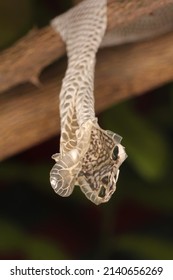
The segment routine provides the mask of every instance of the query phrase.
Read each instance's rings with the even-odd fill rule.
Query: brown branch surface
[[[51,63],[60,57],[65,53],[65,46],[59,35],[53,31],[51,27],[47,27],[40,30],[34,30],[32,31],[13,46],[0,54],[0,93],[18,84],[28,81],[32,82],[34,84],[38,84],[38,77],[43,68]],[[108,0],[108,7],[107,11],[108,21],[108,26],[107,30],[109,31],[120,26],[125,23],[127,25],[134,20],[136,20],[143,15],[147,14],[165,6],[170,3],[173,3],[173,0],[156,0],[158,1],[145,0],[141,1],[137,0],[130,1],[128,0],[122,1]]]
[[[169,34],[152,41],[138,44],[131,44],[119,47],[106,49],[99,51],[96,67],[95,89],[96,105],[96,111],[99,112],[110,106],[112,104],[142,93],[152,88],[173,80],[173,35]],[[64,58],[42,74],[41,77],[42,86],[37,88],[30,84],[19,86],[5,93],[0,96],[1,127],[0,148],[0,159],[4,159],[33,145],[49,138],[59,132],[58,94],[60,89],[62,77],[66,68],[66,61]],[[58,150],[57,146],[54,151]]]
[[[29,81],[34,84],[39,84],[38,77],[43,68],[51,63],[57,59],[55,58],[61,57],[65,52],[65,47],[64,43],[61,39],[61,37],[56,34],[50,26],[49,26],[39,30],[35,29],[29,32],[29,33],[10,48],[4,51],[0,56],[0,62],[1,60],[0,69],[0,93],[18,84],[23,83]]]

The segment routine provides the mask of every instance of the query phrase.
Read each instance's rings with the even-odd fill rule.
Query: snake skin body
[[[122,138],[113,132],[104,130],[100,128],[94,111],[94,98],[93,94],[94,88],[94,77],[95,59],[96,53],[101,43],[103,46],[128,42],[137,41],[152,37],[153,32],[160,34],[172,28],[173,25],[170,19],[173,13],[173,4],[170,5],[170,9],[162,15],[161,10],[155,11],[152,16],[147,14],[131,24],[120,27],[114,29],[114,36],[109,34],[105,36],[105,40],[102,40],[104,36],[107,24],[107,0],[86,0],[64,14],[54,19],[51,24],[55,31],[59,32],[66,44],[68,59],[68,66],[62,85],[60,96],[61,137],[60,142],[60,153],[56,154],[52,156],[56,163],[50,173],[50,181],[52,186],[56,193],[62,196],[69,196],[73,191],[75,185],[79,185],[82,191],[93,203],[98,204],[106,202],[110,199],[116,188],[116,184],[119,173],[119,168],[122,163],[127,157],[124,148],[120,143]],[[165,22],[170,23],[165,26]]]

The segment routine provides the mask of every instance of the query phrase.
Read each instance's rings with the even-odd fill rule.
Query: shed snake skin
[[[70,195],[73,191],[75,185],[78,185],[87,198],[97,205],[109,201],[116,188],[116,184],[119,173],[119,168],[127,156],[124,147],[120,144],[122,137],[110,131],[101,129],[95,116],[94,105],[94,73],[96,58],[96,53],[100,45],[107,46],[139,41],[153,38],[165,33],[173,30],[173,0],[157,9],[152,8],[156,2],[160,3],[162,0],[148,1],[140,1],[140,5],[135,6],[133,1],[119,0],[115,0],[116,6],[119,10],[115,14],[121,13],[121,17],[124,17],[124,24],[118,25],[114,28],[113,33],[105,33],[107,25],[107,0],[85,0],[78,5],[67,12],[53,19],[51,25],[54,30],[59,33],[66,44],[68,60],[68,66],[62,84],[60,95],[60,110],[61,126],[60,153],[54,154],[52,157],[56,162],[50,173],[50,183],[56,193],[65,197]],[[139,9],[146,11],[141,16],[130,22],[128,19]],[[123,8],[128,5],[128,12]]]
[[[95,59],[96,53],[100,45],[106,29],[107,21],[106,11],[107,1],[103,0],[87,0],[60,16],[54,19],[51,24],[55,30],[59,32],[66,44],[68,60],[68,66],[62,84],[60,95],[60,110],[61,126],[60,153],[56,153],[52,157],[56,162],[50,173],[50,179],[51,185],[56,193],[64,197],[71,195],[75,185],[78,185],[87,198],[97,205],[106,202],[110,199],[116,188],[116,184],[119,173],[119,167],[126,158],[126,154],[124,148],[120,143],[122,138],[113,132],[101,129],[95,116],[94,105],[94,77]]]

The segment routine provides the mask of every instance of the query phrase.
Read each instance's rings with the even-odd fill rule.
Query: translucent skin
[[[110,131],[102,130],[98,124],[94,109],[94,71],[96,58],[96,53],[102,41],[107,25],[107,0],[88,0],[80,3],[77,7],[58,17],[52,21],[53,28],[59,32],[66,44],[68,57],[68,67],[62,85],[60,96],[61,137],[60,146],[60,153],[53,156],[56,162],[50,173],[50,181],[52,186],[56,193],[62,196],[69,196],[73,191],[75,185],[79,185],[82,191],[93,203],[98,204],[108,201],[115,190],[119,172],[119,167],[126,158],[126,154],[124,148],[120,145],[121,137]]]

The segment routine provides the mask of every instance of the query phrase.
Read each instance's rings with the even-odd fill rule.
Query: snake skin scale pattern
[[[75,185],[78,185],[87,198],[97,205],[108,201],[111,197],[115,190],[119,172],[119,167],[126,158],[126,154],[124,148],[120,143],[122,138],[113,132],[101,129],[95,116],[94,105],[94,73],[96,58],[96,53],[102,41],[107,25],[107,0],[86,0],[81,3],[64,14],[57,17],[51,23],[52,27],[59,33],[66,44],[68,60],[68,66],[62,84],[60,95],[61,138],[60,141],[60,153],[51,156],[56,162],[50,173],[50,181],[53,188],[56,193],[65,197],[70,195],[73,191]]]

